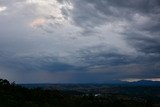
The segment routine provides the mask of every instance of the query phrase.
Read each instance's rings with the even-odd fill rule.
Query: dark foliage
[[[118,95],[113,94],[102,96],[96,96],[93,94],[67,94],[67,92],[60,91],[54,90],[45,90],[40,88],[30,89],[25,88],[17,85],[14,84],[16,83],[9,83],[9,81],[1,79],[0,80],[0,107],[159,107],[160,105],[158,105],[159,103],[155,101],[153,101],[149,98],[143,99],[130,97],[126,95]]]

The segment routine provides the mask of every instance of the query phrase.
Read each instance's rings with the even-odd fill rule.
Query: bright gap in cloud
[[[65,18],[67,17],[63,14],[62,10],[66,9],[65,10],[69,13],[69,11],[73,9],[73,7],[71,3],[72,2],[67,2],[67,1],[63,3],[60,3],[56,0],[27,0],[26,3],[28,4],[32,4],[30,5],[34,4],[36,9],[35,12],[35,13],[39,15],[38,16],[37,18],[33,19],[30,25],[32,26],[30,27],[34,27],[45,26],[43,25],[50,27],[47,25],[62,25],[69,24],[71,20],[70,18]],[[39,18],[40,17],[42,18]]]
[[[38,18],[34,20],[30,23],[31,28],[32,27],[36,27],[44,25],[46,23],[46,19],[42,18]]]
[[[0,12],[4,11],[8,8],[6,6],[0,6]]]

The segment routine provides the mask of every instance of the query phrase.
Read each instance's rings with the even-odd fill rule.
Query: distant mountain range
[[[105,95],[112,94],[121,94],[134,95],[138,95],[142,96],[146,95],[150,94],[148,95],[160,96],[160,82],[155,81],[141,80],[142,81],[132,82],[116,81],[109,83],[89,83],[85,84],[79,83],[75,83],[55,84],[18,84],[24,87],[31,89],[38,88],[44,89],[59,90],[65,92],[63,93],[78,94],[86,93],[101,94],[107,94]]]
[[[144,80],[139,80],[141,81],[131,82],[122,82],[122,84],[130,85],[139,86],[160,86],[160,81],[156,81]]]
[[[38,84],[18,84],[24,87],[31,88],[35,88],[39,87],[47,89],[54,89],[52,88],[57,89],[65,90],[80,89],[91,89],[102,88],[117,87],[121,86],[123,87],[132,86],[130,87],[135,86],[154,87],[160,87],[160,82],[158,81],[157,81],[141,80],[140,81],[132,82],[116,81],[109,83],[85,83],[87,84],[81,83],[70,83],[66,84],[68,83],[61,84],[55,83],[57,84],[46,84],[48,83],[40,84],[42,83]]]

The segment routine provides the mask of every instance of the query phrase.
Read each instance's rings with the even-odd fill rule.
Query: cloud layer
[[[123,0],[119,1],[109,0],[11,0],[0,0],[0,73],[0,77],[9,79],[20,83],[35,82],[59,82],[63,83],[66,82],[108,82],[116,80],[124,80],[128,78],[143,79],[156,79],[160,77],[160,4],[160,0]]]

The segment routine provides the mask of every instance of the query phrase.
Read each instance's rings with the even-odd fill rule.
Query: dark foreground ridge
[[[101,88],[93,91],[91,90],[80,91],[75,89],[76,90],[57,90],[53,89],[33,88],[27,88],[17,85],[6,80],[0,79],[0,107],[160,107],[160,96],[159,87],[126,87],[128,86],[123,87],[119,86],[113,87],[110,88],[110,92],[105,93],[106,90],[107,92],[107,88],[105,89]],[[140,94],[138,94],[137,89],[138,89],[141,88],[141,90],[146,91],[146,93]],[[151,92],[157,90],[159,90],[159,91],[151,93],[150,95],[146,89],[150,91]],[[116,90],[122,90],[122,91],[118,93],[114,93],[117,91]],[[126,90],[132,90],[131,92]],[[134,91],[135,94],[131,93]],[[123,94],[123,91],[127,91],[125,92]],[[114,91],[112,93],[111,89],[112,90]]]

